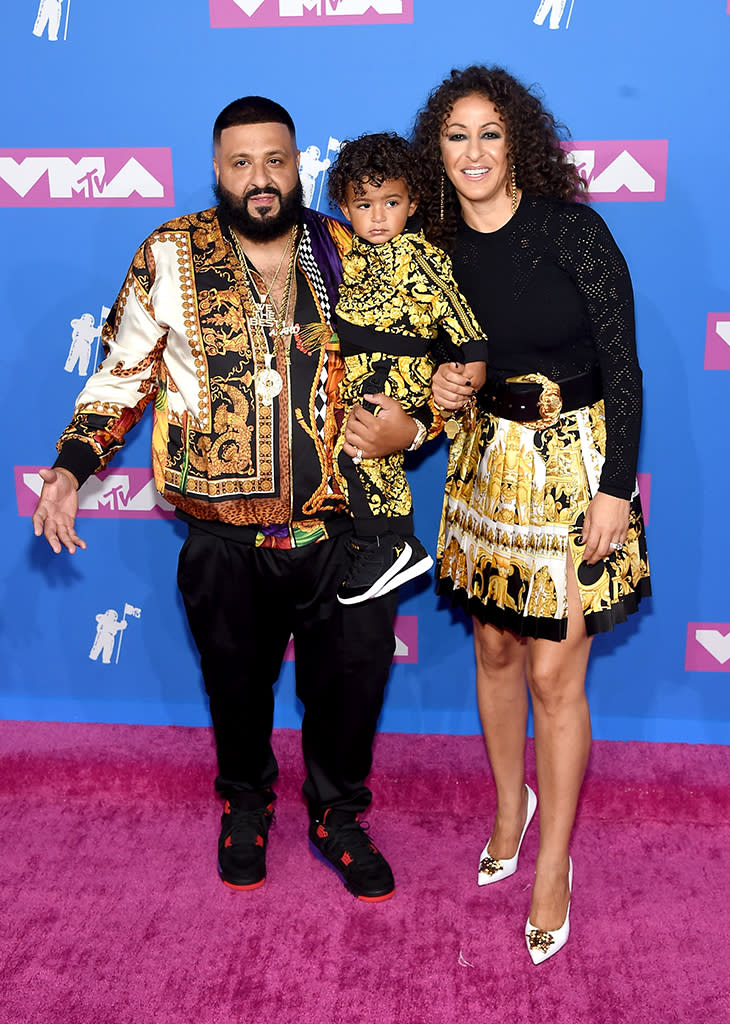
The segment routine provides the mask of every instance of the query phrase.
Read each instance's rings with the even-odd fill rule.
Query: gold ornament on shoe
[[[488,855],[481,860],[479,867],[479,873],[484,873],[489,875],[490,877],[496,874],[498,871],[503,870],[503,863],[499,860],[495,859]]]
[[[527,939],[530,949],[539,949],[542,953],[546,953],[551,945],[555,942],[553,935],[548,931],[544,931],[534,928],[528,934]]]

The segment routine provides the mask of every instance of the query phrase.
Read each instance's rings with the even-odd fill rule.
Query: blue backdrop
[[[588,688],[598,738],[727,742],[730,729],[730,612],[727,587],[729,311],[727,246],[730,158],[727,75],[730,22],[727,0],[592,3],[588,0],[460,0],[375,0],[175,0],[104,5],[88,0],[19,0],[3,9],[2,53],[6,91],[0,115],[1,294],[4,432],[2,463],[4,563],[0,625],[5,664],[0,683],[0,712],[5,718],[203,724],[209,720],[196,660],[174,585],[182,528],[155,499],[148,469],[149,423],[141,425],[107,475],[86,487],[79,529],[89,550],[57,557],[32,536],[29,515],[38,488],[37,467],[53,461],[53,445],[97,356],[98,326],[115,296],[136,246],[159,222],[212,204],[211,127],[218,110],[236,96],[257,92],[281,101],[295,116],[310,204],[325,210],[323,174],[340,141],[366,131],[410,129],[415,110],[451,67],[477,62],[502,64],[527,83],[540,83],[555,115],[570,127],[578,161],[632,269],[637,301],[639,353],[645,374],[645,421],[640,463],[655,595],[618,634],[595,641]],[[381,722],[383,730],[478,733],[469,623],[438,602],[428,585],[402,590],[398,653]],[[445,465],[445,446],[437,444],[411,462],[418,533],[434,547]],[[291,665],[286,664],[278,687],[277,726],[299,724]]]

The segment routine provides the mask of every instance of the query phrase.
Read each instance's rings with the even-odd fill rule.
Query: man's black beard
[[[218,183],[214,187],[214,193],[218,201],[219,213],[234,229],[246,238],[256,241],[266,241],[280,237],[288,232],[301,218],[303,203],[303,190],[301,181],[297,180],[296,186],[285,196],[273,186],[251,189],[242,197],[237,196]],[[248,210],[248,198],[262,194],[270,194],[279,197],[279,212],[275,214],[251,215]]]

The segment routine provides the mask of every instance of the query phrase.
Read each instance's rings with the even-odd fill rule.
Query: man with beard
[[[297,694],[304,705],[302,739],[312,850],[337,870],[350,892],[366,901],[386,900],[395,891],[391,870],[358,819],[372,798],[365,783],[372,763],[372,743],[394,647],[395,592],[360,606],[342,606],[335,594],[347,568],[345,554],[350,522],[332,470],[332,454],[341,416],[336,403],[342,365],[331,323],[348,231],[335,220],[302,207],[294,126],[288,113],[275,102],[256,96],[236,100],[223,110],[213,126],[217,207],[165,223],[140,246],[102,333],[107,357],[78,397],[72,421],[60,439],[54,468],[41,471],[45,483],[33,519],[36,536],[44,535],[55,552],[86,547],[75,531],[78,486],[106,465],[149,403],[154,407],[152,458],[156,485],[189,528],[179,561],[178,580],[208,693],[218,759],[217,790],[224,802],[219,847],[219,872],[224,883],[235,889],[254,889],[265,882],[265,858],[278,767],[270,743],[273,718],[273,692],[290,635],[294,634]],[[418,425],[386,396],[375,396],[381,407],[378,418],[357,408],[348,421],[346,452],[372,457],[409,447]]]

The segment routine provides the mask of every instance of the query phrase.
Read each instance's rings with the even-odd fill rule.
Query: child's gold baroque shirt
[[[421,233],[403,232],[384,244],[375,245],[354,236],[351,250],[343,258],[343,279],[336,311],[339,317],[357,326],[428,339],[435,338],[440,327],[446,331],[454,344],[467,347],[464,352],[465,361],[484,359],[484,333],[454,281],[450,259],[442,250],[430,244]],[[480,341],[479,354],[468,355],[468,341]]]

